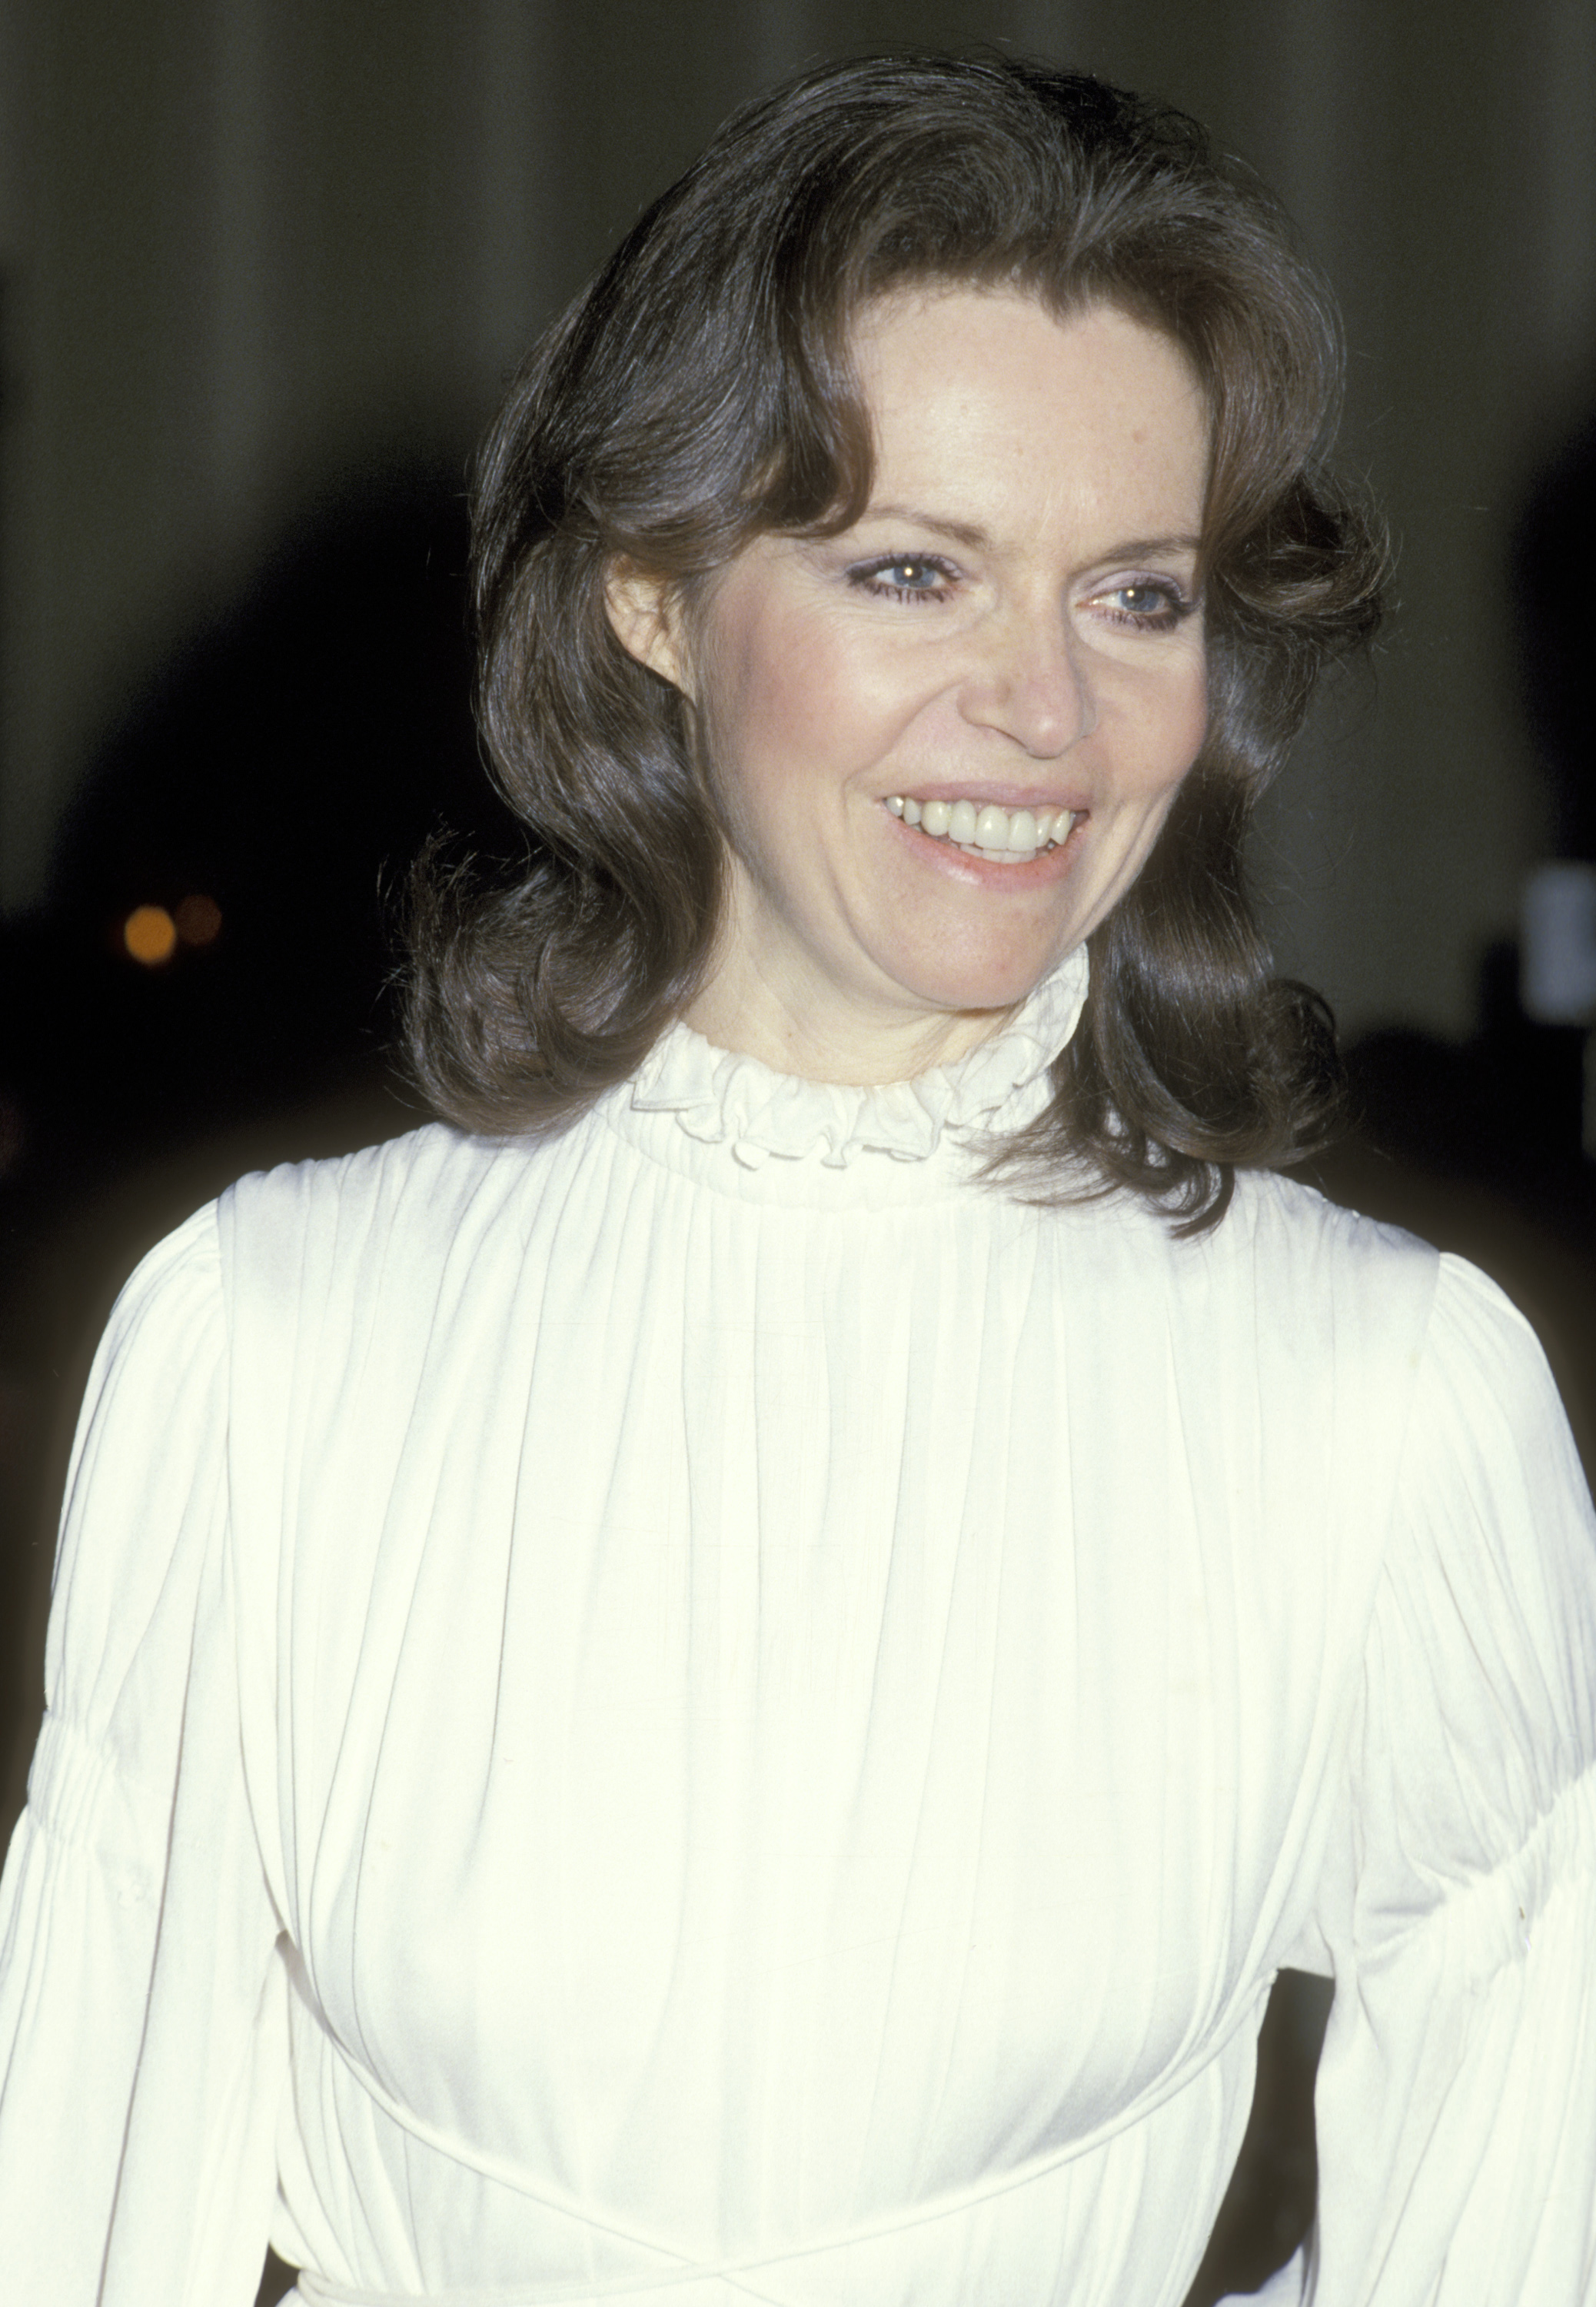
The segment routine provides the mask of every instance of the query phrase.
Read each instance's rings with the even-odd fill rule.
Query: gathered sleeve
[[[47,1711],[0,1891],[0,2255],[8,2294],[37,2307],[250,2307],[259,2282],[275,2187],[275,2126],[286,2037],[276,1913],[267,1891],[244,1790],[237,1689],[237,1642],[227,1549],[227,1356],[215,1211],[205,1211],[151,1253],[119,1299],[91,1371],[69,1475],[47,1651]]]
[[[1317,2276],[1302,2294],[1322,2307],[1567,2307],[1596,2299],[1596,1526],[1565,1417],[1533,1334],[1490,1282],[1460,1260],[1445,1258],[1414,1392],[1393,1523],[1370,1626],[1342,1805],[1318,1925],[1336,1989],[1317,2090],[1320,2175]]]

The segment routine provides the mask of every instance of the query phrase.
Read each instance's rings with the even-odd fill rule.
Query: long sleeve
[[[47,1712],[0,1894],[0,2228],[8,2294],[36,2307],[248,2307],[258,2282],[275,2182],[274,2138],[284,2032],[276,1920],[261,1876],[240,1762],[235,1633],[226,1545],[226,1349],[214,1212],[203,1212],[147,1258],[119,1299],[91,1373],[69,1478],[47,1656]]]
[[[1321,1925],[1337,1989],[1317,2092],[1321,2178],[1317,2307],[1570,2307],[1596,2298],[1596,1528],[1562,1411],[1533,1336],[1493,1286],[1460,1261],[1446,1259],[1416,1387],[1396,1507],[1367,1651],[1345,1803]]]

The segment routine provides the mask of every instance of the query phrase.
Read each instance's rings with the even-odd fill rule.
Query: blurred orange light
[[[197,894],[184,897],[175,909],[175,924],[177,936],[188,946],[203,946],[214,941],[222,925],[222,913],[215,900],[207,896]]]
[[[172,916],[164,907],[141,905],[131,913],[123,925],[123,942],[131,956],[147,965],[156,965],[169,959],[176,946],[178,931]]]

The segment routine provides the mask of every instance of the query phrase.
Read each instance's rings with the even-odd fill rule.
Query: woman
[[[486,452],[477,519],[482,722],[498,775],[538,845],[520,885],[485,898],[437,877],[417,915],[416,1046],[448,1128],[243,1183],[154,1253],[123,1297],[91,1384],[66,1505],[44,1733],[6,1882],[0,2211],[10,2277],[30,2301],[247,2302],[268,2233],[312,2301],[1174,2303],[1189,2286],[1240,2142],[1269,1982],[1291,1960],[1336,1981],[1319,2091],[1320,2234],[1270,2296],[1470,2307],[1596,2296],[1592,1523],[1554,1393],[1526,1328],[1482,1277],[1273,1175],[1325,1127],[1331,1064],[1312,1003],[1269,982],[1238,879],[1241,831],[1327,655],[1369,631],[1379,555],[1316,466],[1336,364],[1326,310],[1267,202],[1176,116],[1037,66],[894,59],[828,67],[737,117],[533,355]]]

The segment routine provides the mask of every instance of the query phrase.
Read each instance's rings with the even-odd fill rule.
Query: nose
[[[1039,759],[1055,759],[1092,731],[1097,718],[1085,669],[1080,661],[1070,628],[1054,604],[1031,610],[1016,609],[984,629],[977,653],[960,691],[961,716],[973,725],[991,728],[1017,742],[1028,756]]]

